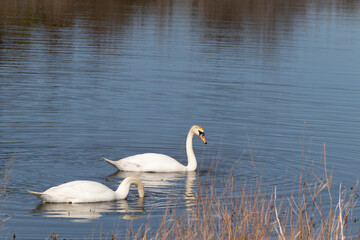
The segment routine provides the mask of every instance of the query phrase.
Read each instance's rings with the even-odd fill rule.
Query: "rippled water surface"
[[[199,181],[211,175],[220,190],[231,172],[237,182],[255,182],[260,175],[270,191],[276,185],[281,185],[288,192],[303,169],[321,169],[325,143],[327,164],[333,172],[334,183],[350,187],[359,177],[360,161],[360,4],[355,1],[321,1],[317,4],[310,1],[263,0],[243,1],[188,1],[184,0],[156,1],[98,1],[82,0],[50,1],[0,1],[0,159],[1,181],[7,186],[0,208],[1,219],[13,217],[6,221],[0,234],[1,238],[12,239],[14,233],[20,239],[45,239],[54,231],[62,238],[106,238],[117,232],[126,237],[129,224],[135,229],[145,224],[150,215],[153,232],[168,206],[176,206],[181,211],[192,211]],[[144,182],[146,194],[145,200],[138,199],[136,191],[132,190],[127,200],[109,203],[76,205],[60,204],[40,204],[40,200],[27,193],[26,189],[40,191],[61,183],[78,179],[98,181],[114,189],[129,173],[119,172],[103,161],[102,157],[114,159],[145,152],[155,152],[167,154],[186,164],[185,140],[188,130],[194,123],[204,127],[208,144],[204,146],[199,138],[194,138],[194,148],[198,161],[198,172],[168,174],[134,173]]]

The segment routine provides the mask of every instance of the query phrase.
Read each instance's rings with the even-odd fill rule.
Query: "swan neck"
[[[128,177],[123,180],[117,190],[115,191],[117,200],[118,199],[124,199],[128,196],[131,185],[135,185],[137,188],[139,195],[139,197],[144,197],[144,188],[142,182],[138,179],[134,177]]]
[[[186,149],[188,161],[188,163],[187,167],[186,167],[188,171],[195,171],[197,167],[197,163],[195,155],[193,149],[193,141],[194,133],[191,128],[187,136],[186,145]]]

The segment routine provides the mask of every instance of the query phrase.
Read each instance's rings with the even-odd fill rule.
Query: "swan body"
[[[104,158],[102,159],[115,167],[121,171],[128,171],[151,172],[174,172],[195,171],[197,167],[197,163],[193,149],[192,142],[193,136],[196,135],[200,137],[202,141],[206,144],[205,136],[204,131],[200,126],[194,125],[189,131],[186,142],[186,149],[188,161],[188,165],[186,167],[173,158],[169,156],[163,154],[153,153],[149,153],[139,154],[131,156],[115,161]]]
[[[50,188],[43,192],[36,192],[28,190],[28,192],[34,195],[39,198],[44,202],[63,203],[75,203],[96,202],[100,202],[113,201],[127,198],[131,184],[137,186],[138,192],[140,197],[144,197],[144,190],[143,185],[140,180],[134,177],[128,177],[123,180],[116,191],[114,191],[106,186],[100,183],[92,181],[80,180],[70,182],[66,183]]]
[[[170,172],[183,171],[187,171],[186,167],[171,157],[163,154],[153,153],[145,153],[143,154],[139,154],[124,158],[118,161],[114,161],[104,158],[104,160],[120,170],[125,171],[153,172]]]

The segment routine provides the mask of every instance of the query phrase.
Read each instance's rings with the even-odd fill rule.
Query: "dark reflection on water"
[[[276,185],[289,195],[300,173],[312,168],[313,172],[322,172],[323,142],[326,146],[327,161],[333,173],[335,183],[350,187],[359,176],[360,98],[360,70],[358,66],[360,53],[359,3],[355,1],[287,1],[283,0],[225,1],[144,1],[90,1],[86,0],[48,1],[17,1],[0,1],[0,175],[2,186],[10,176],[5,192],[7,198],[0,207],[2,218],[5,214],[14,217],[7,221],[1,235],[10,238],[14,232],[22,239],[46,238],[51,232],[60,233],[62,238],[82,238],[94,232],[112,232],[115,225],[120,231],[128,227],[127,215],[140,217],[133,221],[134,228],[144,225],[149,214],[155,229],[167,206],[178,206],[180,211],[192,213],[200,187],[207,189],[210,182],[215,184],[217,191],[222,189],[232,174],[237,182],[251,184],[261,180],[268,192]],[[119,172],[101,160],[102,156],[114,159],[145,152],[165,153],[186,164],[185,141],[187,132],[193,123],[204,127],[209,145],[203,146],[199,139],[194,139],[194,148],[199,167],[196,173],[155,174],[133,173],[144,182],[147,197],[141,205],[137,204],[137,197],[130,195],[128,202],[77,206],[69,205],[40,205],[37,199],[27,193],[26,189],[42,190],[71,180],[84,179],[101,182],[114,189],[128,174]],[[98,209],[75,223],[64,215],[69,212],[83,214],[94,208]]]

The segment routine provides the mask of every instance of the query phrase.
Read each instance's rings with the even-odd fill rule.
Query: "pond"
[[[303,171],[322,171],[325,145],[328,170],[333,172],[334,186],[342,185],[350,189],[359,178],[360,160],[360,3],[353,1],[292,1],[288,0],[218,1],[165,0],[108,1],[68,0],[59,2],[34,0],[25,2],[5,0],[0,2],[0,175],[5,194],[1,199],[0,212],[2,220],[9,217],[0,233],[1,238],[12,239],[14,234],[19,239],[47,239],[53,231],[61,238],[82,239],[110,238],[116,231],[126,238],[130,226],[136,231],[151,218],[151,231],[155,231],[167,207],[175,206],[181,211],[191,210],[198,183],[210,175],[220,191],[231,173],[237,183],[255,183],[260,176],[270,192],[274,186],[281,186],[288,194]],[[128,175],[139,177],[144,182],[146,198],[140,200],[133,188],[127,200],[107,203],[75,205],[61,204],[43,204],[25,190],[41,191],[64,182],[81,179],[98,181],[114,189]],[[203,145],[200,139],[194,137],[194,149],[198,162],[197,173],[134,173],[120,172],[102,160],[102,156],[114,160],[139,153],[152,152],[168,154],[186,165],[185,139],[190,127],[195,124],[204,128],[208,145]]]

